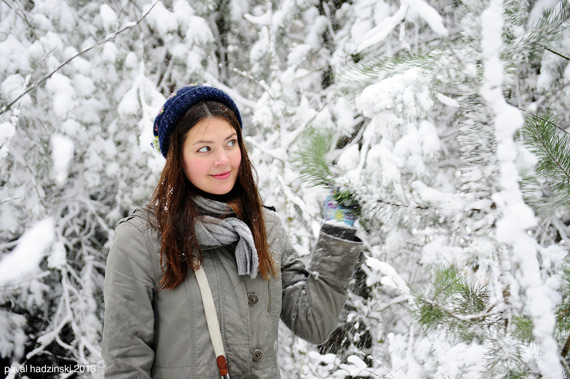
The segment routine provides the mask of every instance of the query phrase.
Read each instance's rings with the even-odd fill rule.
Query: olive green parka
[[[307,269],[299,254],[292,248],[285,230],[277,214],[268,210],[264,211],[269,246],[278,267],[278,276],[268,281],[258,275],[255,279],[238,275],[234,255],[235,244],[203,249],[203,265],[214,298],[231,378],[279,378],[278,351],[278,325],[280,319],[299,337],[316,344],[324,342],[337,325],[340,312],[346,300],[348,283],[353,273],[362,245],[360,241],[341,238],[345,227],[326,224],[326,231],[322,229]],[[118,224],[107,262],[104,290],[105,308],[102,353],[106,365],[105,378],[134,378],[197,379],[220,378],[208,330],[199,288],[194,274],[190,272],[181,285],[171,290],[159,289],[159,282],[163,276],[160,265],[160,235],[148,222],[149,212],[138,210]]]

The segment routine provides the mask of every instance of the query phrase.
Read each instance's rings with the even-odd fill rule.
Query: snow
[[[88,98],[96,91],[96,87],[94,81],[89,77],[85,75],[81,74],[76,74],[73,79],[73,84],[75,91],[76,89],[77,94],[83,97]]]
[[[261,70],[260,62],[261,64],[269,55],[269,34],[267,28],[263,28],[259,33],[260,37],[258,41],[255,43],[250,51],[249,58],[253,65],[252,70],[254,72]]]
[[[72,66],[76,72],[85,75],[90,75],[92,67],[90,62],[86,59],[82,58],[84,57],[79,56],[79,57],[74,58],[72,62],[71,63]]]
[[[461,248],[457,247],[449,246],[449,242],[447,238],[443,236],[437,236],[423,247],[422,250],[421,263],[427,267],[431,266],[434,267],[448,267],[453,264],[457,264],[457,257],[462,250]]]
[[[9,122],[5,122],[1,124],[0,125],[0,146],[8,143],[15,133],[15,128],[13,124]]]
[[[10,314],[1,309],[0,314],[0,357],[8,357],[13,351],[19,356],[23,355],[25,342],[25,334],[23,329],[26,324],[26,320],[25,316],[17,314]]]
[[[189,21],[189,17],[194,15],[196,13],[192,7],[187,1],[183,0],[176,0],[173,4],[173,12],[176,16],[177,20],[181,25],[184,23]]]
[[[484,57],[484,82],[480,92],[495,113],[495,132],[498,145],[497,150],[501,176],[500,180],[502,191],[493,196],[503,213],[503,217],[497,221],[497,240],[511,245],[513,257],[520,265],[522,276],[522,285],[528,297],[527,305],[533,320],[533,333],[540,347],[542,358],[538,363],[544,378],[562,378],[563,374],[559,359],[557,343],[552,335],[555,323],[552,304],[541,281],[535,243],[529,236],[526,230],[536,224],[536,219],[531,208],[524,203],[518,184],[519,177],[515,162],[517,154],[516,146],[513,140],[514,134],[523,124],[523,118],[519,110],[507,104],[501,91],[503,80],[503,65],[500,59],[502,48],[503,6],[501,0],[493,0],[482,15],[482,49]]]
[[[138,60],[137,55],[133,52],[132,51],[127,53],[124,64],[126,68],[130,69],[134,69],[138,67]]]
[[[308,263],[321,225],[320,206],[329,189],[310,187],[294,166],[293,153],[309,128],[331,131],[334,141],[326,157],[338,186],[353,190],[363,207],[357,233],[365,243],[362,266],[368,297],[349,292],[348,304],[339,321],[345,329],[338,352],[320,354],[326,347],[316,347],[291,336],[279,340],[282,377],[304,379],[364,376],[388,378],[484,378],[492,359],[515,363],[532,376],[559,377],[553,315],[567,293],[563,271],[570,235],[563,206],[546,214],[526,205],[527,198],[539,202],[552,197],[540,178],[536,187],[522,195],[521,178],[534,177],[538,160],[518,138],[524,115],[509,104],[536,113],[548,105],[555,108],[567,126],[570,88],[559,88],[570,79],[568,60],[540,49],[530,57],[506,39],[510,55],[505,53],[501,35],[522,42],[546,11],[558,9],[559,0],[540,0],[507,14],[496,0],[481,18],[481,8],[464,2],[434,2],[426,0],[364,0],[328,2],[309,0],[253,3],[247,0],[230,0],[223,15],[230,26],[223,42],[218,36],[217,15],[209,2],[161,1],[137,27],[76,58],[54,75],[47,75],[68,58],[137,20],[152,2],[117,9],[117,3],[38,0],[18,8],[0,1],[0,103],[5,104],[42,77],[49,78],[0,116],[0,282],[2,301],[15,307],[0,309],[0,353],[16,365],[24,359],[32,363],[49,351],[36,342],[57,343],[64,340],[63,359],[100,364],[101,297],[105,260],[117,221],[134,208],[146,204],[164,166],[164,158],[151,149],[153,119],[172,87],[195,82],[217,86],[229,93],[242,111],[245,139],[264,203],[277,208],[295,248]],[[474,328],[477,343],[460,339],[444,324],[435,329],[421,329],[413,308],[416,294],[433,295],[433,272],[453,264],[467,280],[488,292],[492,316]],[[505,329],[502,317],[531,317],[537,342],[522,342],[513,335],[514,324]],[[567,27],[554,32],[552,49],[563,50],[570,39]],[[48,324],[26,323],[27,316],[50,320]],[[16,278],[4,284],[5,270]],[[73,329],[69,339],[59,332]],[[28,309],[24,318],[15,310]]]
[[[49,254],[47,262],[48,262],[48,267],[55,269],[60,269],[66,266],[66,254],[65,247],[62,243],[58,241],[53,243],[51,251]]]
[[[422,120],[419,127],[418,132],[420,140],[422,151],[423,154],[428,157],[432,157],[438,153],[442,150],[442,143],[437,132],[435,125],[430,122],[426,120]]]
[[[65,118],[71,110],[72,111],[75,107],[75,103],[74,99],[75,95],[75,91],[69,78],[59,73],[55,73],[47,82],[46,87],[53,99],[53,108],[55,115],[61,118]]]
[[[545,269],[549,269],[553,271],[561,267],[567,252],[564,248],[558,245],[551,245],[546,248],[541,250],[541,256],[542,264]]]
[[[410,7],[410,9],[416,13],[425,20],[432,30],[441,36],[445,37],[449,34],[443,23],[443,19],[439,13],[432,7],[423,0],[403,0],[402,2]]]
[[[49,18],[44,15],[40,14],[35,14],[32,19],[38,31],[46,31],[51,30],[53,26],[51,20],[50,22]]]
[[[153,9],[148,15],[146,19],[149,24],[154,28],[155,28],[161,37],[166,38],[169,33],[175,32],[178,28],[178,24],[176,15],[167,9],[162,2],[157,2]],[[145,10],[145,12],[150,8],[151,4],[149,4]]]
[[[451,193],[446,193],[433,188],[429,187],[420,181],[415,181],[411,183],[413,189],[423,204],[428,204],[428,206],[434,206],[439,209],[441,209],[442,214],[448,215],[450,216],[462,211],[465,209],[465,202],[461,196]]]
[[[442,103],[451,107],[455,107],[456,108],[460,106],[458,102],[456,100],[444,95],[440,93],[437,93],[437,99],[441,101]]]
[[[51,136],[52,150],[52,154],[54,173],[56,183],[60,185],[64,184],[68,175],[68,168],[73,158],[74,150],[74,142],[68,137],[63,135],[55,134]]]
[[[0,261],[0,287],[8,285],[12,285],[22,280],[25,276],[38,270],[38,265],[44,256],[44,252],[51,244],[55,236],[55,223],[53,219],[48,218],[37,223],[23,234],[14,250],[4,256]]]
[[[315,8],[311,8],[315,11],[313,12],[306,11],[303,16],[307,24],[311,26],[307,33],[305,37],[304,42],[310,46],[314,49],[318,49],[322,47],[323,41],[322,36],[327,29],[328,25],[328,19],[324,16],[319,16],[318,12]]]
[[[19,74],[14,74],[7,77],[0,85],[0,93],[3,99],[13,99],[17,97],[20,93],[24,91],[25,87],[25,79]]]
[[[394,268],[389,264],[372,257],[368,257],[365,264],[372,269],[368,278],[367,279],[367,286],[372,286],[376,283],[381,283],[382,285],[389,286],[400,291],[403,295],[410,295],[410,290],[405,281],[400,276]],[[371,275],[376,273],[376,276]]]
[[[470,345],[463,343],[459,343],[444,352],[446,359],[443,360],[442,365],[438,367],[437,372],[439,377],[445,377],[471,379],[480,378],[481,363],[484,362],[486,350],[483,347],[475,343],[471,343]]]
[[[28,51],[22,43],[12,35],[8,35],[6,39],[0,42],[0,66],[7,72],[14,73],[20,71],[28,73],[31,67],[28,58]]]
[[[366,88],[364,90],[357,100],[357,106],[366,116],[371,117],[380,112],[386,110],[391,110],[397,115],[403,117],[407,120],[411,120],[425,115],[425,112],[432,108],[433,102],[429,93],[429,76],[422,68],[414,67],[400,74],[396,74]]]
[[[8,147],[10,139],[15,135],[15,128],[13,124],[9,122],[5,122],[0,125],[0,161],[6,157],[9,151],[9,147]]]
[[[118,50],[116,46],[113,42],[106,42],[103,46],[103,50],[102,55],[104,60],[108,62],[113,63],[116,61],[117,53],[118,55]]]
[[[292,49],[287,58],[288,64],[290,66],[298,65],[307,59],[307,57],[311,51],[312,47],[307,44],[299,44]]]
[[[346,374],[353,376],[366,374],[369,370],[367,364],[363,361],[356,355],[351,355],[347,357],[347,364],[341,365],[341,368],[346,371]]]
[[[400,182],[401,174],[400,168],[404,165],[404,163],[401,158],[392,153],[385,144],[379,144],[371,147],[368,153],[366,162],[368,167],[372,167],[374,172],[376,167],[381,167],[380,172],[383,184],[386,185],[392,184]]]
[[[546,91],[553,86],[560,77],[560,73],[568,69],[567,60],[555,54],[549,52],[542,55],[541,65],[541,69],[536,82],[537,89],[542,92]],[[562,45],[568,44],[568,40],[560,41],[561,46]],[[558,47],[554,47],[555,51]]]
[[[118,109],[119,114],[123,117],[129,116],[133,116],[139,114],[140,108],[138,97],[138,87],[133,87],[125,94],[119,104]]]
[[[529,14],[529,19],[528,21],[529,25],[538,22],[539,18],[546,12],[560,6],[560,2],[557,0],[537,0],[533,5],[532,9]]]
[[[357,168],[360,158],[360,153],[358,145],[351,145],[345,149],[338,159],[337,164],[340,169],[344,171],[349,171]]]
[[[200,17],[194,16],[189,17],[189,24],[188,28],[186,32],[186,37],[187,41],[199,46],[214,42],[214,36],[206,20]]]
[[[62,42],[61,37],[57,34],[51,31],[50,31],[40,38],[40,41],[43,47],[45,52],[53,50],[61,49],[64,45]]]
[[[102,4],[100,7],[100,15],[104,29],[108,32],[114,31],[118,25],[118,19],[117,15],[113,9],[107,4]]]
[[[333,116],[332,116],[336,121],[336,126],[339,131],[345,135],[349,135],[353,133],[355,124],[357,123],[358,119],[357,120],[353,108],[347,99],[343,97],[339,97],[336,101],[336,103],[332,105],[331,109]]]
[[[272,16],[272,12],[271,9],[267,9],[265,13],[261,15],[257,16],[255,16],[248,14],[244,14],[245,19],[253,24],[262,26],[266,26],[270,25],[271,20]]]
[[[408,10],[408,5],[402,4],[396,13],[392,16],[388,17],[371,30],[364,35],[363,40],[358,46],[357,51],[359,52],[365,50],[365,49],[381,42],[392,32],[395,27],[403,21]]]
[[[517,148],[516,169],[524,176],[525,173],[530,171],[535,168],[538,161],[537,157],[533,154],[523,145],[519,144]]]

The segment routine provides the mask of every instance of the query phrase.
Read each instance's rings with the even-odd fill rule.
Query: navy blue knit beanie
[[[166,158],[170,142],[170,138],[175,127],[187,111],[193,106],[205,101],[213,101],[221,103],[225,105],[233,111],[239,123],[242,128],[242,120],[238,108],[232,99],[225,93],[217,88],[205,86],[193,85],[183,87],[172,93],[159,112],[155,119],[153,131],[154,135],[153,147],[160,152]]]

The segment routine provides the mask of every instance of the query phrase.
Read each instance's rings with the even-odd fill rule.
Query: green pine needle
[[[523,317],[513,316],[512,322],[515,328],[513,335],[514,337],[518,338],[521,342],[526,343],[530,343],[534,341],[533,328],[533,320],[527,317]]]
[[[318,131],[313,129],[309,129],[299,147],[298,151],[292,154],[293,167],[299,171],[302,179],[306,181],[310,187],[323,186],[333,188],[334,184],[334,176],[331,171],[328,163],[326,157],[333,145],[333,136],[331,131]]]
[[[526,137],[525,143],[530,150],[535,154],[538,159],[536,170],[539,175],[546,179],[547,184],[553,191],[561,193],[570,198],[570,136],[558,127],[559,120],[551,111],[547,111],[540,116],[533,115],[527,119],[521,134]]]
[[[415,316],[419,323],[429,329],[436,329],[441,327],[467,341],[479,338],[482,333],[480,326],[487,323],[484,316],[468,319],[463,316],[483,314],[489,307],[489,295],[485,286],[470,283],[456,266],[445,268],[437,270],[433,282],[433,293],[431,300],[423,296],[417,297],[414,312]]]
[[[566,337],[570,332],[570,256],[566,256],[563,262],[562,267],[562,287],[563,299],[556,312],[557,320],[557,329],[560,334]]]
[[[566,0],[562,0],[559,7],[546,11],[538,21],[528,27],[526,32],[514,41],[513,46],[516,49],[525,49],[543,46],[545,42],[549,42],[553,39],[559,37],[559,33],[560,29],[570,16],[570,1]]]
[[[437,49],[431,49],[425,52],[420,52],[412,54],[403,54],[397,57],[389,57],[371,58],[365,61],[356,63],[337,73],[337,81],[343,90],[349,91],[369,85],[369,82],[376,79],[381,76],[387,74],[393,75],[398,72],[401,72],[413,67],[420,67],[429,70],[433,70],[437,61],[442,58],[444,52]]]
[[[299,171],[301,179],[305,181],[310,187],[323,186],[334,190],[332,197],[336,201],[342,206],[351,209],[357,217],[361,217],[361,209],[358,201],[353,191],[347,188],[338,188],[336,181],[337,177],[332,172],[330,168],[330,163],[327,159],[327,155],[332,149],[335,142],[333,134],[330,130],[317,130],[309,128],[301,142],[297,151],[292,154],[293,168]]]
[[[347,189],[339,189],[334,192],[332,197],[336,201],[341,205],[346,208],[352,209],[356,213],[359,218],[361,209],[361,208],[354,194],[351,190]]]

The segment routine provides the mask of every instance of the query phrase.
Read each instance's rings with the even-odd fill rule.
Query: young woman
[[[155,121],[155,143],[167,160],[160,180],[146,209],[137,211],[119,223],[108,258],[105,280],[105,311],[102,352],[106,365],[105,376],[109,378],[219,378],[229,372],[232,378],[278,378],[278,324],[280,319],[297,335],[312,343],[323,343],[334,328],[347,296],[347,287],[361,249],[361,242],[354,236],[355,228],[341,223],[324,223],[308,269],[292,247],[277,214],[262,206],[242,136],[242,122],[238,108],[228,95],[216,88],[201,86],[186,86],[174,93],[166,102]],[[223,348],[226,360],[220,362],[215,351],[216,329],[221,338],[217,346]],[[200,273],[204,273],[209,291],[204,290]],[[213,307],[208,306],[207,298],[213,299]]]

